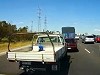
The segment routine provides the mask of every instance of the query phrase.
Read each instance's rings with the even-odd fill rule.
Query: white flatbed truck
[[[36,43],[33,44],[32,42],[32,50],[27,52],[13,52],[9,50],[7,53],[7,60],[12,61],[19,62],[19,68],[24,70],[26,72],[42,71],[40,70],[44,71],[60,71],[62,67],[61,66],[60,64],[62,63],[61,60],[61,59],[66,58],[67,58],[67,51],[65,50],[65,46],[63,44],[63,40],[61,36],[57,34],[53,34],[47,35],[49,34],[45,34],[41,35],[38,35],[37,40],[36,38]]]

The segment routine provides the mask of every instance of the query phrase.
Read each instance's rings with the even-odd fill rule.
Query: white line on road
[[[90,52],[90,51],[86,49],[84,50],[87,51],[89,54]]]

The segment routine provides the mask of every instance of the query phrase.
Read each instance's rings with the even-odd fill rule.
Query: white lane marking
[[[90,51],[86,49],[84,50],[87,51],[89,54],[90,52]]]

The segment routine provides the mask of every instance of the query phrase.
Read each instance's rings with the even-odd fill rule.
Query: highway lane
[[[59,75],[100,75],[100,70],[99,72],[100,68],[100,56],[98,55],[99,49],[99,47],[100,43],[90,44],[84,44],[80,42],[82,41],[78,41],[78,48],[79,52],[74,52],[68,53],[68,56],[66,56],[70,59],[65,63],[67,64],[63,64],[63,68],[64,66],[66,70],[64,72],[58,73],[56,74]],[[6,57],[7,59],[7,56],[5,55],[1,56],[0,57],[0,74],[13,75],[25,75],[25,73],[21,70],[19,70],[18,63],[19,62],[11,62],[7,61]],[[51,73],[41,72],[33,74],[34,75],[51,75]],[[55,75],[54,71],[53,73],[52,71],[52,75]],[[68,66],[65,66],[66,65]]]
[[[85,50],[87,50],[91,53],[97,56],[100,56],[100,43],[88,44],[89,43],[85,44],[80,42],[82,41],[79,41],[80,44],[85,47]]]
[[[80,42],[82,41],[79,41],[78,46],[79,52],[75,53],[69,53],[70,57],[71,55],[70,61],[72,61],[72,63],[70,65],[69,71],[68,75],[100,75],[100,70],[99,72],[100,68],[100,56],[96,55],[97,53],[98,52],[99,52],[99,49],[98,44],[84,44]],[[94,51],[94,49],[97,50],[97,51]]]

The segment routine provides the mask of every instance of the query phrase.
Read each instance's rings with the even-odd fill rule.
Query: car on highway
[[[82,39],[82,43],[85,43],[83,44],[88,43],[94,43],[95,42],[94,37],[93,35],[88,35],[84,36],[84,38]]]
[[[77,49],[77,40],[75,39],[65,39],[65,48],[69,51],[76,51]]]
[[[77,34],[75,37],[76,40],[79,40],[79,36]]]
[[[95,42],[100,42],[100,35],[97,35],[95,38]]]

